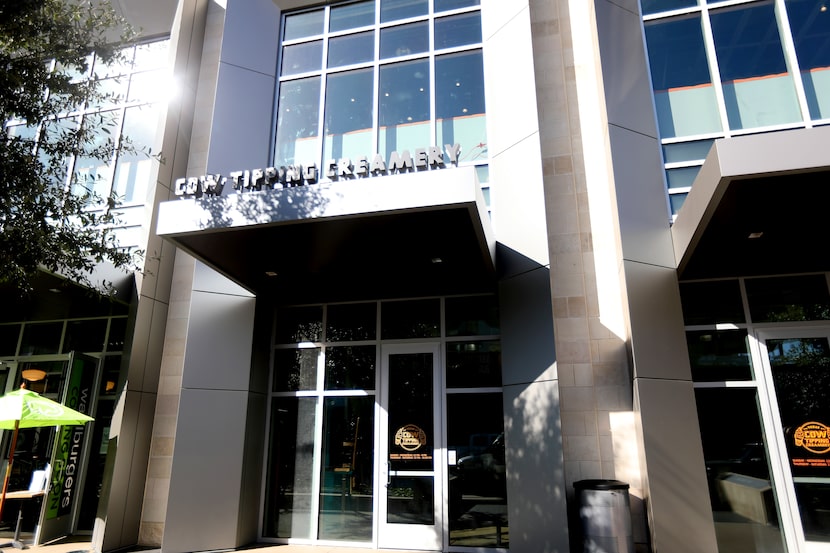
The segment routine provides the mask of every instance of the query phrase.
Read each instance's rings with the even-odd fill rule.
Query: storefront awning
[[[472,166],[243,193],[227,191],[221,196],[163,202],[159,209],[157,233],[256,294],[274,294],[298,301],[325,301],[367,298],[458,293],[492,289],[495,281],[494,241],[480,186]]]
[[[708,278],[830,271],[830,258],[827,254],[830,234],[827,223],[827,208],[830,197],[830,126],[747,136],[715,141],[672,228],[672,234],[679,277],[684,280]]]

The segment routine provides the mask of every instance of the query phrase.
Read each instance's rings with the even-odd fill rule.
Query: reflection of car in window
[[[505,458],[504,433],[495,437],[493,441],[479,453],[460,458],[454,467],[451,467],[451,479],[456,480],[456,484],[460,493],[472,495],[505,497]]]

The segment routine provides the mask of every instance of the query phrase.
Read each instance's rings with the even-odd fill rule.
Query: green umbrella
[[[0,398],[0,429],[14,429],[8,458],[9,460],[0,497],[0,516],[1,518],[6,497],[19,428],[29,428],[55,426],[81,425],[94,419],[86,415],[22,387],[6,394]]]

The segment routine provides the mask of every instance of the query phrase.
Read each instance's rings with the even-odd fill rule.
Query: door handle
[[[387,480],[386,485],[387,489],[391,484],[391,477],[392,479],[391,470],[391,464],[388,460],[386,463]]]

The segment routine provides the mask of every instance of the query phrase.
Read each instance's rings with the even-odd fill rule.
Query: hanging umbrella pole
[[[0,496],[0,520],[2,520],[2,514],[5,501],[12,468],[13,460],[19,428],[20,420],[15,420],[15,426],[14,426],[7,467],[2,488],[2,493]]]

